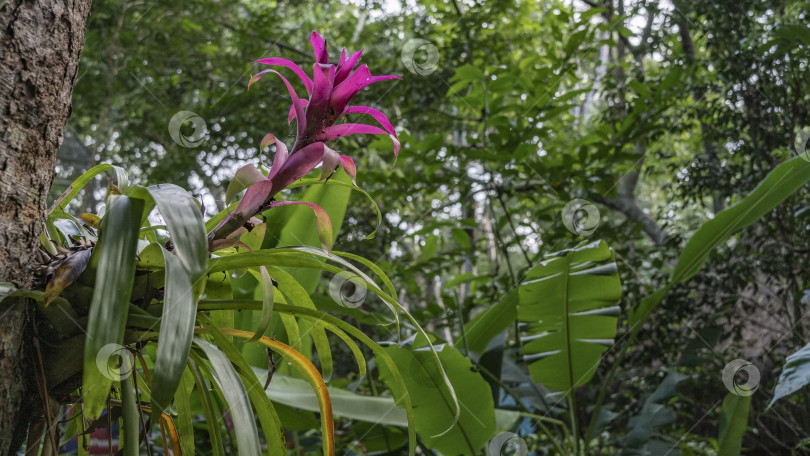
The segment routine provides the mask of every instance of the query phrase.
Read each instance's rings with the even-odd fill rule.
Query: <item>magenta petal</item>
[[[324,180],[331,176],[335,171],[340,162],[339,154],[330,148],[325,146],[322,164],[320,180]]]
[[[338,64],[338,67],[342,66],[346,61],[346,48],[342,49]]]
[[[398,153],[401,145],[398,139],[384,130],[373,126],[363,124],[352,123],[348,123],[327,127],[316,139],[328,141],[354,134],[375,134],[388,135],[393,141],[395,157],[398,157]]]
[[[395,76],[372,76],[367,66],[363,64],[345,80],[335,87],[332,93],[331,105],[335,112],[340,113],[352,98],[364,88],[369,85],[382,80],[393,79],[401,79]]]
[[[291,97],[296,114],[297,120],[297,126],[298,138],[302,138],[306,130],[307,123],[302,104],[290,82],[281,74],[274,70],[265,70],[261,73],[270,72],[277,74],[285,84]]]
[[[374,119],[378,121],[383,128],[390,134],[396,137],[396,133],[389,119],[383,113],[376,109],[364,106],[348,106],[343,110],[343,114],[349,114],[354,113],[371,115]]]
[[[265,175],[260,172],[253,164],[247,164],[239,169],[234,175],[226,190],[225,198],[227,204],[230,204],[240,192],[255,183],[266,179]]]
[[[237,205],[233,212],[216,227],[213,231],[213,239],[223,239],[243,225],[245,221],[254,215],[271,195],[273,185],[271,180],[263,180],[250,185],[247,189],[244,196]]]
[[[272,196],[286,187],[296,180],[304,176],[314,169],[323,159],[324,153],[326,146],[321,142],[315,142],[304,147],[291,155],[285,163],[275,175],[270,179],[274,182]]]
[[[356,134],[380,134],[389,135],[386,131],[377,127],[364,124],[354,123],[346,123],[327,127],[318,138],[326,141],[330,141],[336,139],[349,135]]]
[[[339,157],[341,165],[344,170],[350,177],[356,187],[356,166],[352,158],[348,156],[344,155],[340,155]]]
[[[332,86],[324,73],[322,68],[316,63],[313,68],[314,80],[313,89],[306,112],[307,116],[307,121],[310,122],[316,119],[322,119],[326,117],[326,111],[329,104]]]
[[[267,178],[270,179],[282,168],[288,157],[288,150],[286,146],[283,142],[279,141],[273,136],[271,141],[266,137],[271,135],[269,134],[264,138],[268,139],[268,145],[274,143],[276,144],[276,152],[272,166]]]
[[[312,81],[306,73],[295,63],[286,59],[280,58],[266,58],[255,61],[255,63],[258,63],[276,66],[284,66],[293,70],[305,86],[308,93],[311,93],[312,89]]]
[[[321,207],[316,204],[308,202],[292,201],[275,201],[270,204],[270,208],[288,205],[296,205],[300,204],[309,206],[315,214],[319,238],[322,248],[327,254],[332,246],[332,226],[331,221],[326,211]]]
[[[312,31],[311,42],[316,60],[317,63],[328,64],[328,53],[326,43],[324,39],[315,31]]]
[[[271,69],[267,69],[267,70],[260,71],[260,72],[252,76],[248,83],[248,91],[252,85],[253,84],[258,81],[266,74],[271,72],[276,74],[278,73]]]
[[[296,117],[295,110],[295,106],[291,105],[288,116],[288,124]],[[309,101],[305,99],[300,100],[302,107],[306,109],[307,106]]]
[[[337,85],[344,81],[351,73],[356,65],[359,61],[362,55],[363,50],[361,49],[350,56],[339,66],[335,80],[334,84]]]

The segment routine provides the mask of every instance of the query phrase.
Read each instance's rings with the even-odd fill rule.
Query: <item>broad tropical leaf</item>
[[[663,298],[674,285],[685,281],[695,275],[706,262],[711,251],[724,242],[733,234],[755,222],[778,205],[804,185],[810,178],[810,162],[799,156],[783,162],[775,168],[744,198],[735,204],[720,212],[713,219],[706,222],[695,232],[684,247],[673,271],[668,285],[658,290],[642,301],[629,317],[629,323],[633,332],[637,332]]]
[[[796,352],[788,356],[774,391],[774,396],[769,405],[770,408],[777,400],[792,394],[804,387],[810,382],[810,344],[807,344]]]
[[[566,392],[589,381],[599,363],[602,354],[613,344],[619,311],[617,302],[621,297],[621,286],[613,254],[602,240],[573,249],[560,252],[558,257],[544,261],[529,271],[519,290],[518,318],[526,323],[522,337],[525,361],[528,365],[532,378],[550,388]]]
[[[399,367],[405,371],[403,378],[414,405],[416,429],[427,446],[444,454],[463,455],[476,455],[496,431],[494,405],[489,385],[472,367],[470,360],[466,358],[456,349],[447,345],[441,345],[435,347],[447,377],[452,384],[461,401],[461,414],[449,431],[444,432],[448,424],[454,422],[455,406],[442,373],[436,365],[432,352],[427,346],[413,350],[395,346],[387,347],[385,350]],[[383,379],[390,383],[392,373],[382,364],[380,370]]]

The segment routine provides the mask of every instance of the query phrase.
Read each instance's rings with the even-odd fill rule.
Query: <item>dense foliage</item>
[[[193,0],[94,4],[43,244],[42,286],[32,291],[2,288],[2,294],[37,299],[45,380],[61,410],[47,417],[42,450],[86,453],[88,436],[103,428],[121,428],[123,453],[224,454],[702,454],[804,454],[810,437],[810,326],[805,320],[810,286],[808,201],[810,118],[810,5],[801,1],[573,1],[273,2]],[[107,360],[132,362],[110,370]]]

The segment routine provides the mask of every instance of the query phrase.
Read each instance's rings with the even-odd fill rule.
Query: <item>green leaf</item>
[[[621,297],[621,285],[612,253],[602,240],[559,253],[559,257],[544,261],[530,270],[519,290],[518,318],[522,321],[529,322],[522,337],[524,358],[533,379],[552,389],[568,393],[573,388],[587,383],[593,375],[603,352],[612,345],[616,330],[619,308],[616,304]]]
[[[107,213],[103,218],[100,230],[100,240],[95,249],[98,253],[98,264],[95,284],[88,317],[87,334],[84,353],[83,386],[85,412],[88,419],[97,419],[104,407],[113,379],[108,368],[103,373],[97,359],[105,347],[112,344],[120,346],[123,341],[125,327],[135,270],[135,258],[139,225],[143,207],[143,200],[114,195],[109,198]],[[105,350],[112,352],[118,351],[114,346],[113,350]]]
[[[810,178],[810,163],[801,157],[795,157],[782,163],[775,168],[744,198],[735,204],[720,212],[713,219],[706,222],[694,233],[685,246],[674,269],[668,285],[642,301],[629,317],[629,322],[634,332],[638,331],[672,286],[687,280],[696,274],[706,262],[712,250],[726,241],[731,235],[752,224],[769,212],[804,185]]]
[[[414,410],[412,404],[412,398],[408,391],[405,383],[397,365],[385,349],[371,339],[363,332],[350,324],[331,315],[316,310],[281,304],[277,304],[274,309],[279,312],[291,313],[314,322],[324,322],[336,326],[369,347],[376,356],[378,365],[384,365],[387,370],[393,373],[386,382],[389,387],[397,392],[397,404],[402,403],[405,409],[408,423],[409,445],[409,456],[415,456],[416,440]],[[231,309],[256,310],[260,308],[263,303],[256,301],[232,300],[200,303],[200,310]]]
[[[336,417],[382,425],[398,426],[404,428],[408,427],[407,415],[405,409],[396,404],[394,398],[389,396],[368,396],[360,395],[342,388],[328,387],[333,410]],[[320,410],[317,398],[309,384],[305,380],[275,373],[265,394],[275,403],[309,411],[316,412]],[[510,428],[520,417],[519,413],[511,410],[495,409],[495,418],[498,431]],[[266,379],[267,371],[259,368],[253,368],[260,381]]]
[[[810,344],[807,344],[799,350],[788,356],[784,365],[774,392],[774,396],[768,406],[772,406],[777,400],[790,395],[807,385],[810,381]]]
[[[517,309],[519,293],[519,288],[513,288],[498,302],[485,310],[481,312],[466,324],[463,333],[457,338],[456,346],[466,346],[471,350],[480,354],[484,353],[490,341],[496,336],[511,326],[517,318]]]
[[[675,422],[676,416],[675,412],[667,406],[671,398],[675,396],[677,385],[688,377],[673,371],[668,374],[654,392],[647,397],[640,412],[629,420],[627,426],[630,431],[620,439],[621,446],[628,450],[636,450],[627,452],[633,454],[657,454],[655,450],[663,443],[657,439],[658,429],[670,425]],[[608,420],[615,418],[616,414],[606,411]],[[671,449],[673,444],[669,444],[664,451]],[[598,427],[596,424],[594,428],[594,435]]]
[[[438,249],[438,236],[432,235],[427,237],[421,251],[421,261],[427,261],[435,257]]]
[[[263,387],[258,381],[257,377],[237,348],[212,323],[210,319],[201,316],[200,323],[212,337],[216,344],[234,365],[247,389],[248,394],[259,418],[265,437],[268,441],[268,447],[273,449],[272,454],[282,454],[285,450],[280,420],[275,408],[263,391]]]
[[[204,366],[200,358],[192,351],[189,356],[194,359],[189,361],[190,368],[197,386],[196,388],[200,397],[200,401],[209,433],[210,443],[214,456],[224,456],[224,451],[220,434],[219,417],[215,411],[209,388],[208,383],[203,375],[201,365]]]
[[[276,246],[304,245],[321,246],[321,242],[318,231],[311,229],[311,216],[309,208],[298,206],[283,209],[275,208],[268,212],[276,222],[273,226],[283,226],[280,230],[276,229],[271,235],[278,239]],[[342,187],[314,186],[308,189],[299,200],[316,204],[325,209],[332,226],[332,241],[334,242],[342,224],[352,189],[348,176],[343,172],[335,174],[329,181],[344,181],[348,186]],[[313,293],[320,277],[320,271],[291,270],[307,293]]]
[[[328,387],[332,408],[335,416],[384,425],[407,426],[407,420],[405,410],[395,404],[394,399],[389,396],[363,396],[344,389],[333,387]],[[320,412],[318,400],[309,383],[302,379],[278,374],[274,374],[266,393],[269,398],[274,402],[314,412]],[[260,379],[266,379],[267,371],[257,368],[253,368]]]
[[[253,165],[249,163],[238,170],[229,184],[226,190],[226,203],[231,203],[238,194],[254,183],[267,179],[266,176]]]
[[[260,266],[261,285],[263,304],[260,323],[255,332],[255,335],[246,342],[254,342],[264,335],[270,322],[270,318],[272,314],[274,302],[274,289],[273,280],[269,274],[265,266]]]
[[[467,64],[456,68],[455,72],[450,81],[475,81],[483,79],[484,75],[483,71],[479,68],[475,66]]]
[[[239,202],[234,202],[221,211],[216,214],[208,220],[205,224],[205,228],[206,232],[210,232],[229,215],[230,215],[237,206]]]
[[[194,377],[190,369],[186,368],[183,372],[180,382],[174,396],[174,401],[177,412],[177,416],[175,421],[180,439],[181,448],[184,454],[190,455],[194,454],[194,430],[192,420],[192,413],[189,400],[194,386]]]
[[[132,377],[128,375],[122,377],[120,384],[122,405],[122,418],[123,424],[121,433],[123,437],[123,452],[124,456],[139,456],[139,433],[140,423]]]
[[[231,278],[227,272],[217,272],[211,273],[209,272],[205,287],[205,295],[206,299],[231,299],[233,296],[233,291],[231,285]],[[235,316],[233,311],[214,311],[209,314],[217,327],[234,327]]]
[[[64,193],[60,195],[49,209],[48,213],[53,212],[56,208],[60,207],[64,208],[71,200],[77,196],[83,187],[88,183],[97,175],[106,171],[114,171],[116,175],[116,184],[120,191],[126,191],[128,184],[128,176],[126,172],[123,168],[108,164],[100,164],[95,166],[77,178]]]
[[[718,213],[715,218],[704,223],[694,234],[686,244],[672,275],[671,282],[678,283],[687,280],[697,273],[706,261],[712,249],[724,242],[730,235],[752,224],[774,208],[810,180],[810,162],[800,157],[796,157],[779,165],[745,198],[732,206]]]
[[[414,405],[416,429],[427,446],[444,454],[454,454],[477,455],[479,451],[496,432],[494,406],[489,386],[481,376],[472,370],[471,362],[454,348],[447,345],[441,345],[435,347],[447,377],[452,384],[462,406],[459,418],[449,431],[439,436],[447,427],[448,423],[454,423],[455,407],[453,399],[446,386],[443,376],[435,362],[433,355],[426,347],[410,350],[400,347],[392,346],[385,349],[403,373],[403,378]],[[380,365],[380,375],[384,380],[389,379],[392,374],[384,365]]]
[[[197,288],[196,282],[206,272],[208,257],[208,247],[206,234],[201,211],[197,201],[182,188],[171,184],[162,184],[148,187],[148,191],[152,196],[169,230],[175,253],[187,271],[194,287]]]
[[[258,432],[251,407],[249,397],[244,385],[227,356],[215,346],[199,338],[194,338],[194,344],[204,352],[211,364],[215,380],[228,405],[228,411],[233,421],[239,455],[254,456],[260,456],[261,452],[258,437]]]
[[[301,186],[313,185],[336,186],[350,189],[362,193],[371,204],[376,214],[376,224],[373,231],[366,235],[364,239],[373,239],[378,229],[382,222],[382,214],[379,207],[370,194],[361,188],[347,181],[342,177],[346,173],[338,173],[325,182],[318,179],[302,179],[286,187],[288,189],[295,188]],[[330,212],[330,219],[334,219],[334,215]]]
[[[292,275],[282,269],[271,266],[269,270],[272,271],[273,275],[278,280],[279,288],[287,299],[289,303],[302,307],[315,310],[316,308],[307,292]],[[304,335],[310,335],[315,346],[320,361],[323,379],[327,380],[331,378],[333,365],[332,364],[332,358],[331,347],[324,329],[308,322],[304,322]],[[295,344],[295,339],[290,341]]]
[[[751,396],[743,396],[732,393],[728,393],[724,399],[721,408],[720,427],[718,441],[718,456],[737,456],[741,453],[742,447],[742,440],[746,430],[751,400]]]
[[[153,373],[152,404],[154,410],[162,411],[169,406],[184,372],[193,336],[196,312],[196,303],[193,296],[191,279],[177,256],[163,248],[163,254],[166,267],[165,272],[165,287],[158,343]]]

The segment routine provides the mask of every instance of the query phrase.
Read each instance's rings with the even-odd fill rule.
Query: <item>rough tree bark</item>
[[[0,0],[0,282],[11,282],[22,289],[32,286],[37,265],[38,240],[46,207],[46,198],[52,182],[57,151],[62,141],[63,129],[70,112],[70,102],[84,40],[84,31],[90,8],[91,0]],[[0,455],[13,454],[25,436],[32,411],[20,405],[36,397],[30,357],[30,313],[25,302],[0,305]]]

